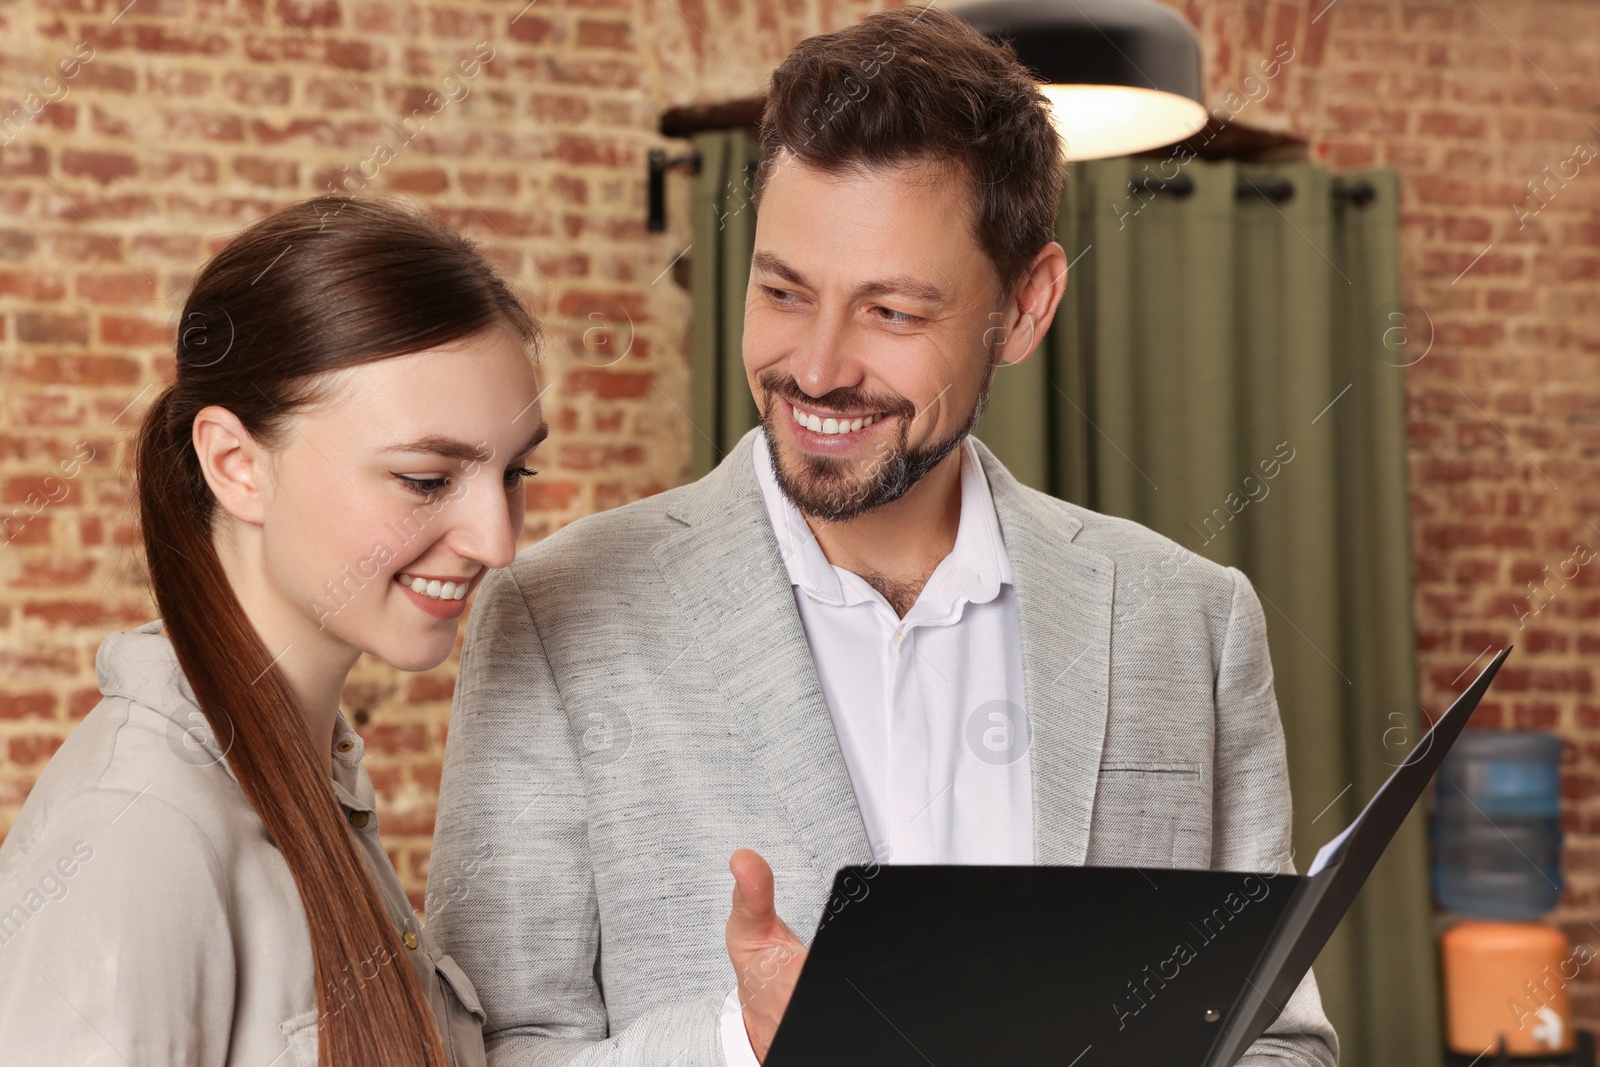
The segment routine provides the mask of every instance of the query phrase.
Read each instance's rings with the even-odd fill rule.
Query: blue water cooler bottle
[[[1460,737],[1440,767],[1432,827],[1434,892],[1453,920],[1440,938],[1448,1047],[1452,1063],[1593,1065],[1593,1050],[1587,1034],[1574,1035],[1567,986],[1595,951],[1586,941],[1575,947],[1562,932],[1537,920],[1556,906],[1561,896],[1560,739],[1547,734],[1516,731],[1469,731]]]

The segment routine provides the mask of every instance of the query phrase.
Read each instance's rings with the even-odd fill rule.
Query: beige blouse
[[[318,1014],[309,932],[292,874],[226,764],[227,739],[213,737],[158,621],[106,637],[95,656],[102,699],[48,763],[0,850],[0,1060],[37,1065],[160,1064],[253,1067],[313,1067],[316,1063]],[[333,788],[367,858],[437,1019],[454,1067],[482,1067],[482,1010],[471,982],[416,918],[380,839],[371,780],[361,765],[363,742],[340,715],[334,734]],[[376,945],[371,957],[353,962],[335,988],[348,991],[392,960]],[[329,1010],[338,1011],[343,998],[335,992]]]

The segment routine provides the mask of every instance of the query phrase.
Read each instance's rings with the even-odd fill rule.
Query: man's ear
[[[224,407],[212,405],[199,410],[194,419],[191,434],[202,472],[211,490],[224,510],[241,521],[258,525],[264,522],[268,471],[268,455],[233,413]]]
[[[1017,285],[1002,315],[1004,322],[995,350],[996,362],[1009,364],[1019,363],[1035,351],[1050,326],[1064,291],[1068,267],[1068,263],[1063,246],[1052,240],[1038,252],[1022,279]]]

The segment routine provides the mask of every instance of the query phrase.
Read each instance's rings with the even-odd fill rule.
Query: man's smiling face
[[[956,448],[978,419],[995,365],[994,349],[1007,300],[994,267],[972,236],[970,186],[963,172],[947,164],[923,163],[893,168],[857,167],[835,173],[809,167],[784,154],[775,163],[762,192],[744,321],[743,358],[782,489],[803,513],[825,521],[844,521],[898,499]]]

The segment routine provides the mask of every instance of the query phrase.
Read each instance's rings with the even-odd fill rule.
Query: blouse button
[[[354,741],[348,738],[338,741],[336,748],[339,753],[347,753],[354,748]]]
[[[407,949],[414,950],[418,947],[419,941],[417,934],[415,932],[407,930],[403,936],[403,941]]]
[[[369,821],[369,813],[365,811],[352,811],[349,816],[349,821],[355,828],[360,829],[365,827]]]

